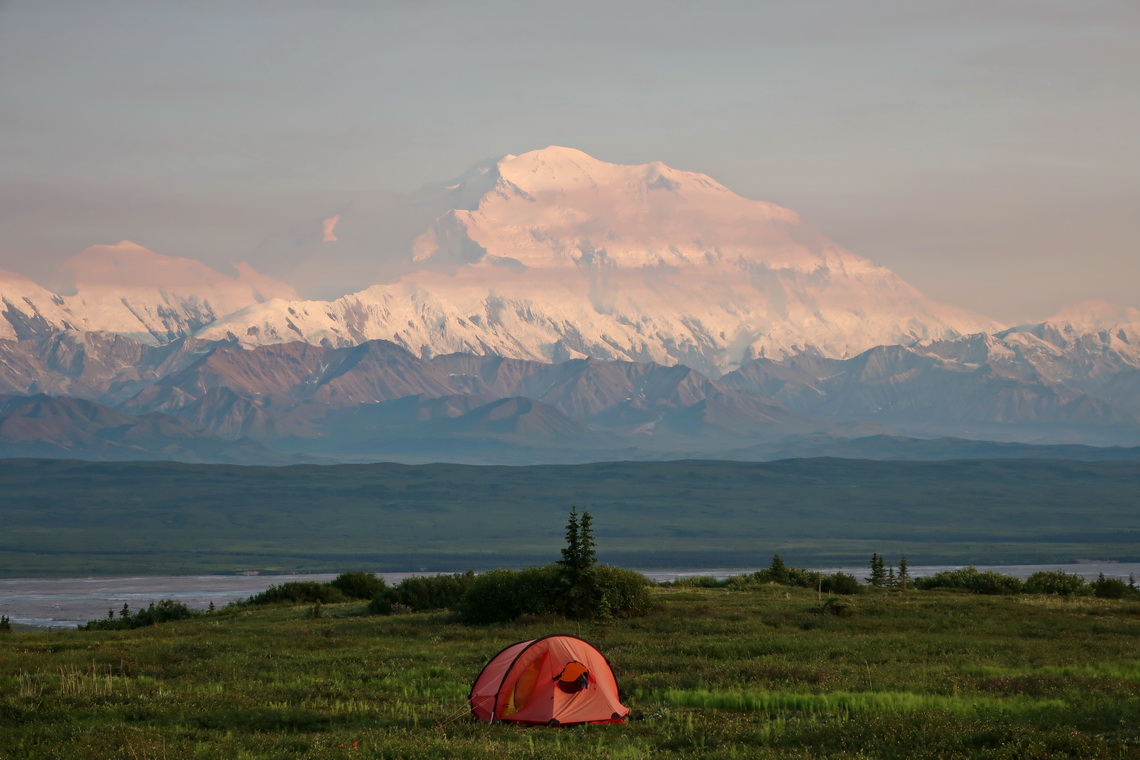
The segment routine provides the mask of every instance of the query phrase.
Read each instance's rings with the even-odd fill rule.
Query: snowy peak
[[[574,265],[584,260],[588,266],[600,251],[607,263],[622,266],[707,266],[723,259],[750,259],[770,266],[810,271],[833,263],[866,267],[869,263],[842,251],[808,229],[795,213],[772,204],[742,198],[705,175],[674,170],[659,162],[640,165],[609,164],[570,148],[552,147],[515,156],[511,155],[472,170],[454,187],[456,207],[439,218],[431,230],[415,242],[415,260],[448,263],[475,263],[483,259],[479,252],[495,248],[514,253],[499,253],[531,267]],[[811,241],[810,250],[788,239],[793,228],[797,236]]]
[[[660,162],[638,165],[620,165],[600,161],[579,150],[557,146],[551,147],[501,159],[496,165],[500,177],[539,201],[547,201],[580,193],[603,194],[618,189],[639,192],[658,190],[675,193],[684,186],[725,193],[729,191],[705,175],[674,170]]]
[[[0,337],[23,339],[64,330],[103,331],[127,335],[149,343],[164,343],[186,335],[231,313],[275,297],[295,300],[296,294],[292,287],[262,275],[243,263],[237,267],[238,277],[229,277],[195,260],[159,254],[127,240],[117,244],[91,246],[67,261],[60,269],[61,278],[71,283],[72,294],[61,296],[26,279],[0,276],[0,299],[5,305],[0,324]]]
[[[1133,332],[1140,332],[1140,310],[1129,307],[1124,307],[1101,300],[1089,300],[1064,307],[1044,322],[1062,329],[1067,328],[1081,332],[1088,332],[1106,330],[1129,329]]]
[[[675,170],[659,162],[636,165],[610,164],[573,149],[554,146],[479,164],[451,184],[428,186],[409,197],[399,236],[400,277],[330,301],[299,301],[291,288],[241,265],[233,278],[192,260],[164,256],[129,242],[89,248],[67,264],[77,292],[53,305],[49,294],[17,308],[24,332],[41,332],[42,325],[113,331],[157,344],[190,334],[205,339],[235,340],[251,346],[294,340],[340,348],[375,339],[392,341],[420,358],[459,351],[552,362],[581,357],[687,365],[716,376],[756,357],[780,357],[806,353],[847,358],[880,344],[904,344],[997,330],[1000,326],[985,317],[931,302],[891,271],[834,244],[786,208],[739,196],[703,174]],[[344,238],[373,252],[395,245],[380,232],[368,243],[369,220],[348,209],[342,214],[314,216],[313,236],[324,248],[305,266],[333,268]],[[52,308],[69,310],[74,319],[50,312]]]

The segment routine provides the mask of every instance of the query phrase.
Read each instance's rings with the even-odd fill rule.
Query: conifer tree
[[[592,531],[592,519],[589,511],[583,511],[579,526],[579,537],[578,541],[579,557],[579,566],[584,570],[591,568],[597,563],[596,546]]]
[[[595,541],[592,532],[592,519],[588,511],[583,511],[579,519],[576,507],[572,507],[566,530],[566,545],[562,550],[562,559],[558,562],[563,589],[559,606],[565,615],[573,619],[590,619],[599,613],[603,595],[598,587],[595,569],[596,559]]]
[[[910,578],[907,559],[905,555],[902,555],[899,560],[898,573],[896,578],[898,587],[901,590],[906,590],[910,583]]]
[[[560,564],[569,570],[575,570],[580,566],[581,554],[579,531],[579,523],[576,506],[572,506],[569,519],[566,528],[566,544],[561,551],[562,557]]]
[[[886,571],[884,559],[874,552],[870,561],[871,575],[865,579],[869,583],[873,586],[878,587],[883,587],[886,582]]]
[[[4,633],[11,632],[11,627],[10,618],[7,616],[0,616],[0,633]]]
[[[786,565],[780,554],[776,553],[773,556],[769,569],[770,581],[779,584],[786,583],[788,576]]]

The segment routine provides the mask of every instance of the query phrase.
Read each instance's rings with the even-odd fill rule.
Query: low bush
[[[841,601],[831,596],[813,610],[818,614],[828,614],[841,617],[846,617],[851,616],[853,612],[849,604]]]
[[[443,574],[430,577],[420,577],[414,576],[406,578],[391,590],[390,596],[392,603],[401,604],[413,611],[448,609],[454,608],[473,585],[476,577],[473,571],[469,570],[463,573]]]
[[[1102,572],[1091,585],[1095,597],[1109,599],[1122,599],[1131,594],[1135,593],[1126,582],[1118,578],[1106,578]]]
[[[644,575],[635,571],[606,565],[598,565],[592,568],[595,578],[595,582],[601,596],[599,610],[599,614],[625,617],[643,615],[649,610],[651,604],[649,591],[650,583]]]
[[[930,576],[916,579],[914,583],[916,588],[924,590],[942,588],[963,590],[979,594],[1003,595],[1022,593],[1024,586],[1018,578],[989,571],[979,571],[974,566],[941,572]]]
[[[751,578],[756,582],[808,588],[817,588],[822,577],[820,573],[802,568],[788,567],[779,554],[775,554],[768,568],[761,569],[752,574]]]
[[[374,573],[359,571],[349,571],[339,575],[328,584],[339,590],[347,599],[372,599],[386,592],[388,587],[384,579],[379,577]]]
[[[723,588],[732,585],[734,580],[744,576],[735,576],[731,578],[720,579],[712,576],[687,576],[674,579],[675,580],[663,582],[659,585],[689,588]]]
[[[319,602],[325,604],[343,602],[347,600],[346,595],[338,588],[328,583],[322,583],[311,581],[298,581],[285,583],[279,586],[271,586],[264,591],[249,597],[246,603],[253,605],[282,604],[313,604]]]
[[[856,577],[850,574],[842,572],[836,572],[832,574],[823,576],[819,587],[822,592],[843,595],[851,595],[861,593],[862,587],[860,583]]]
[[[409,576],[394,587],[387,587],[372,597],[369,606],[369,611],[374,614],[387,615],[399,610],[414,611],[424,611],[446,609],[457,609],[463,597],[474,585],[476,577],[473,571],[469,570],[463,573],[443,574],[429,577],[425,576]]]
[[[786,566],[780,555],[775,554],[769,567],[759,570],[747,577],[754,582],[767,583],[820,590],[825,592],[846,595],[860,593],[861,585],[856,577],[846,573],[838,572],[828,575],[812,570]]]
[[[571,588],[561,565],[552,564],[518,571],[496,570],[474,576],[469,587],[454,608],[462,622],[476,624],[510,621],[524,615],[558,614],[574,619],[589,619],[609,617],[626,617],[644,614],[650,609],[649,580],[636,571],[596,564],[585,572],[579,585]]]
[[[148,607],[132,615],[125,605],[118,618],[110,617],[100,620],[91,620],[87,624],[78,626],[78,630],[94,631],[99,630],[127,630],[156,625],[161,623],[198,617],[207,613],[191,609],[181,602],[165,599],[156,603],[152,602]]]
[[[1039,571],[1034,573],[1025,581],[1024,588],[1025,593],[1069,596],[1089,591],[1082,576],[1065,572],[1059,569],[1055,571]]]
[[[547,614],[554,611],[554,602],[559,589],[558,569],[555,564],[516,571],[497,569],[476,576],[470,587],[464,594],[455,610],[462,622],[473,624],[484,624],[514,620],[523,615]]]

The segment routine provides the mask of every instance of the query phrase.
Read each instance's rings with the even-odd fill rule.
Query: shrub
[[[189,608],[183,603],[168,599],[164,599],[156,603],[152,602],[148,607],[133,615],[122,615],[117,619],[110,617],[99,620],[91,620],[87,624],[78,626],[78,630],[126,630],[155,625],[166,622],[187,619],[200,616],[205,613]]]
[[[819,587],[821,591],[829,593],[844,595],[851,595],[861,593],[862,588],[857,578],[851,574],[840,572],[836,572],[830,575],[823,576]]]
[[[852,615],[852,610],[849,604],[838,600],[833,597],[826,599],[819,607],[813,608],[817,614],[829,614],[842,617],[848,617]]]
[[[455,608],[468,590],[473,586],[476,577],[473,571],[462,573],[437,575],[433,577],[408,577],[389,592],[388,597],[392,603],[401,604],[414,611],[446,609]]]
[[[660,585],[690,588],[723,588],[731,585],[733,579],[727,578],[723,579],[719,579],[712,576],[689,576],[677,578],[672,581],[667,581]]]
[[[600,614],[626,617],[646,614],[650,607],[649,582],[647,578],[636,571],[605,565],[597,565],[593,569],[596,579],[596,585],[601,594]]]
[[[569,586],[559,563],[516,571],[495,570],[473,577],[468,588],[455,608],[460,620],[465,623],[482,624],[514,620],[523,615],[560,614],[577,620],[611,616],[623,617],[644,614],[650,607],[649,580],[635,571],[603,565],[595,565],[579,577],[579,586]]]
[[[263,592],[249,597],[247,603],[254,605],[281,604],[312,604],[319,602],[326,604],[346,601],[346,596],[340,589],[333,586],[329,583],[322,583],[311,581],[287,582],[279,586],[271,586]]]
[[[1024,584],[1024,591],[1028,593],[1068,596],[1087,590],[1084,579],[1079,575],[1067,573],[1061,570],[1054,571],[1038,571],[1031,575]]]
[[[1115,599],[1122,599],[1129,594],[1130,590],[1129,585],[1121,579],[1117,578],[1106,578],[1102,572],[1092,584],[1093,594],[1098,598]]]
[[[525,614],[544,614],[553,611],[553,602],[559,590],[559,577],[557,565],[546,566],[517,571],[505,570],[493,570],[476,576],[471,585],[463,595],[456,609],[459,619],[464,623],[482,624],[511,621]]]
[[[338,575],[329,585],[339,590],[348,599],[371,599],[384,593],[388,588],[385,581],[374,573],[359,571],[350,571]]]
[[[819,573],[804,569],[783,566],[776,569],[770,568],[765,568],[755,572],[750,576],[752,580],[758,583],[783,585],[810,588],[816,588],[820,577]]]
[[[824,590],[834,593],[858,593],[859,583],[853,576],[841,573],[825,576],[816,571],[787,566],[778,553],[773,558],[770,566],[755,572],[749,577],[756,583],[772,583],[789,586]],[[854,581],[854,590],[839,591],[838,588],[848,589],[852,588],[847,579]],[[846,576],[841,579],[835,576]]]
[[[1017,594],[1023,590],[1023,583],[1017,578],[989,571],[979,571],[974,566],[941,572],[930,576],[916,579],[914,584],[916,588],[927,590],[938,588],[960,589],[979,594]]]
[[[369,613],[377,615],[391,615],[394,611],[394,604],[391,593],[377,596],[370,600],[368,608]]]

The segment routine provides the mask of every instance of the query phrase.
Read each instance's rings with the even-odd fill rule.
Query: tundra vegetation
[[[1135,582],[1091,583],[1059,571],[1003,582],[971,568],[915,582],[866,586],[841,595],[821,589],[826,576],[786,566],[778,554],[763,571],[724,579],[695,578],[643,588],[646,605],[625,617],[602,605],[571,619],[582,608],[549,599],[541,612],[523,611],[511,620],[475,625],[463,622],[464,601],[479,591],[479,579],[507,571],[408,579],[391,588],[369,572],[344,573],[329,584],[286,584],[219,610],[181,615],[167,602],[60,633],[9,632],[0,639],[0,746],[8,756],[24,758],[545,758],[558,755],[603,758],[1132,758],[1140,757],[1140,596]],[[595,643],[610,660],[632,713],[628,724],[550,729],[479,723],[467,718],[469,685],[488,659],[509,643],[557,632],[577,634]],[[565,595],[578,546],[555,565],[515,572],[515,582],[498,585],[519,594],[528,573],[539,579],[530,590]]]

